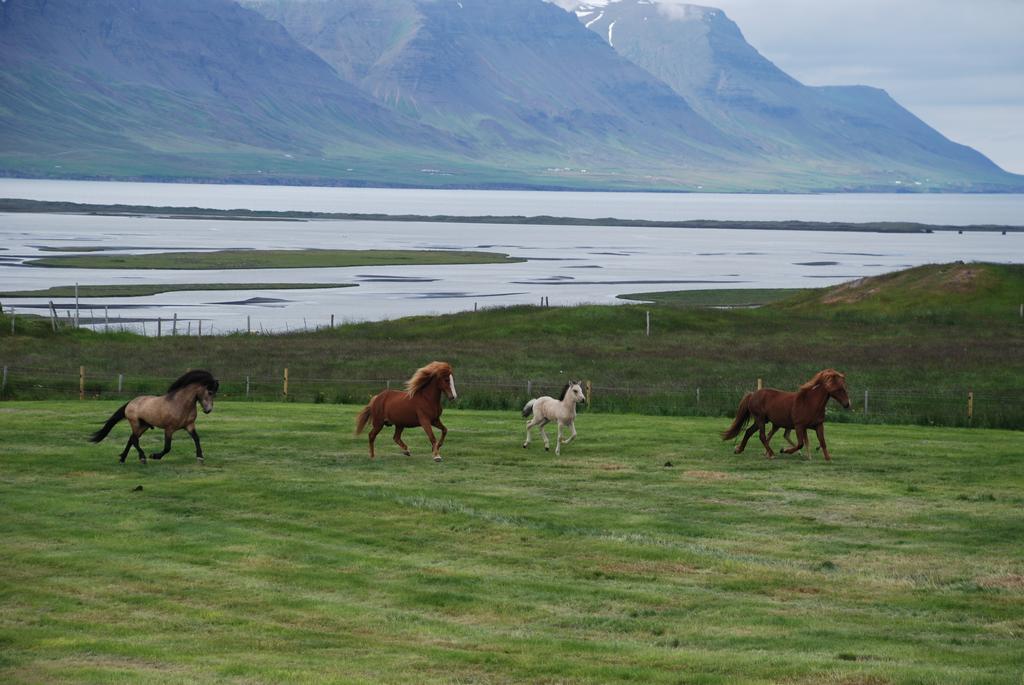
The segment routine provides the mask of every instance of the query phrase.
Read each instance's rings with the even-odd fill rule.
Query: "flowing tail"
[[[527,418],[531,416],[533,412],[533,406],[537,399],[532,399],[524,405],[522,412],[522,417]]]
[[[125,403],[115,412],[99,430],[92,434],[89,440],[94,443],[99,443],[107,436],[116,424],[125,418],[125,410],[129,403]]]
[[[356,427],[355,434],[358,435],[363,431],[371,416],[371,408],[369,403],[361,411],[358,415],[356,421]]]
[[[733,439],[740,433],[751,418],[751,414],[748,406],[753,393],[748,392],[740,401],[736,416],[729,428],[721,434],[723,440]]]

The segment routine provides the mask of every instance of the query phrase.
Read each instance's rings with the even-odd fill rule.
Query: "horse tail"
[[[102,427],[89,438],[90,442],[97,443],[101,442],[110,432],[116,424],[125,418],[125,410],[129,403],[124,403],[119,409],[115,411]]]
[[[371,417],[371,404],[367,404],[360,412],[357,416],[355,434],[359,435],[364,429]]]
[[[532,399],[525,404],[522,410],[522,417],[526,418],[530,417],[533,413],[533,407],[537,399]]]
[[[723,440],[733,439],[740,433],[751,418],[751,413],[749,407],[749,403],[754,393],[748,392],[740,401],[735,418],[729,428],[721,434]]]

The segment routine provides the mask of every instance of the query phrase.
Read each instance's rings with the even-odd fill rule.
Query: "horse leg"
[[[796,427],[797,437],[797,445],[784,449],[783,452],[790,454],[800,451],[807,442],[806,427],[802,426]]]
[[[774,458],[775,455],[770,446],[770,444],[766,436],[765,429],[766,422],[763,416],[757,416],[757,427],[759,431],[759,436],[763,445],[764,445],[766,452],[766,458],[770,459]]]
[[[549,451],[549,440],[548,436],[546,432],[546,426],[550,419],[544,418],[540,424],[539,431],[542,436],[544,443],[545,447],[545,451]]]
[[[831,461],[831,456],[827,448],[824,435],[824,428],[823,424],[818,424],[815,428],[819,445],[826,461]]]
[[[438,416],[438,418],[433,421],[432,424],[435,428],[439,428],[442,432],[438,444],[437,449],[440,450],[443,445],[445,441],[448,430]]]
[[[185,428],[193,440],[196,450],[196,457],[197,463],[202,464],[204,463],[204,457],[198,434],[193,423]]]
[[[172,437],[174,429],[169,427],[165,429],[165,438],[163,450],[157,453],[150,455],[150,459],[159,460],[165,455],[171,451]]]
[[[141,447],[140,443],[140,439],[148,429],[148,425],[138,425],[137,427],[133,425],[133,433],[132,438],[134,442],[134,445],[141,463],[145,464],[147,460],[145,453]]]
[[[399,446],[402,451],[403,455],[407,456],[411,456],[408,446],[402,441],[401,437],[404,427],[402,426],[396,426],[395,431],[393,438],[394,442]]]
[[[574,425],[574,421],[567,422],[567,425],[572,433],[568,438],[564,440],[563,444],[569,444],[577,435],[577,433]]]
[[[776,433],[779,429],[779,426],[773,423],[772,428],[767,437],[769,444]],[[767,457],[767,452],[765,456]]]
[[[563,443],[562,433],[563,423],[560,419],[556,423],[557,430],[555,455],[560,455],[560,448]]]
[[[369,459],[375,459],[375,454],[374,445],[375,439],[383,427],[383,422],[378,423],[375,421],[371,430],[368,435],[369,449]]]
[[[526,431],[526,438],[522,446],[523,446],[524,450],[530,444],[532,428],[539,424],[541,420],[535,415],[527,422]]]
[[[755,422],[747,429],[739,445],[735,448],[734,453],[739,454],[743,452],[746,446],[748,441],[758,429],[757,423]]]
[[[420,417],[420,424],[430,441],[432,450],[433,460],[439,463],[442,459],[439,453],[439,445],[431,427],[431,421],[424,417]]]
[[[784,438],[791,446],[795,445],[795,444],[790,437],[791,431],[793,429],[787,428],[786,427],[784,434]]]
[[[134,431],[129,437],[126,444],[124,449],[120,455],[120,463],[124,463],[129,452],[135,441]]]

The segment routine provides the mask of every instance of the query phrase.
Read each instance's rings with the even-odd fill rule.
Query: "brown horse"
[[[445,362],[435,361],[417,370],[407,383],[405,391],[385,390],[374,396],[359,414],[356,421],[356,435],[360,434],[368,422],[372,421],[372,427],[369,433],[369,455],[371,459],[375,458],[374,443],[376,436],[384,426],[395,426],[394,440],[405,456],[411,456],[408,446],[400,439],[403,429],[418,426],[422,427],[431,442],[434,462],[442,461],[439,452],[447,434],[447,429],[439,419],[442,413],[441,398],[442,391],[451,401],[457,398],[451,366]],[[440,441],[435,438],[432,426],[441,429]]]
[[[102,428],[91,436],[90,441],[96,443],[102,441],[117,423],[127,418],[131,426],[132,433],[120,457],[120,462],[124,463],[133,444],[142,463],[146,463],[146,456],[139,443],[140,436],[150,428],[164,428],[164,449],[149,456],[157,461],[170,452],[173,433],[183,428],[187,430],[195,443],[197,463],[203,463],[204,457],[195,425],[197,414],[197,403],[201,404],[204,413],[209,414],[213,409],[214,398],[219,388],[219,383],[209,371],[195,370],[188,372],[173,382],[164,396],[140,396],[121,406],[107,421]]]
[[[765,447],[767,458],[774,458],[775,454],[770,447],[770,437],[766,436],[765,427],[767,423],[773,423],[772,436],[779,428],[796,429],[798,441],[796,445],[782,451],[788,454],[798,451],[808,444],[807,428],[815,428],[819,444],[826,460],[832,460],[824,439],[825,408],[829,398],[833,398],[845,408],[851,409],[845,382],[845,375],[833,369],[826,369],[819,372],[795,392],[788,392],[771,389],[764,389],[746,394],[740,402],[736,416],[729,428],[722,433],[722,439],[727,440],[735,438],[750,419],[754,418],[754,424],[747,429],[741,442],[735,449],[735,453],[740,454],[755,431],[759,431],[761,440]]]

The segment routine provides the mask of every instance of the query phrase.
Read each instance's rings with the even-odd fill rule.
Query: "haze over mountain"
[[[528,0],[6,0],[0,7],[0,173],[17,175],[477,187],[553,187],[737,190],[923,189],[1024,190],[1024,177],[1007,174],[974,150],[948,141],[878,90],[863,87],[811,88],[796,82],[755,51],[725,14],[711,8],[666,6],[640,0],[584,5]]]

